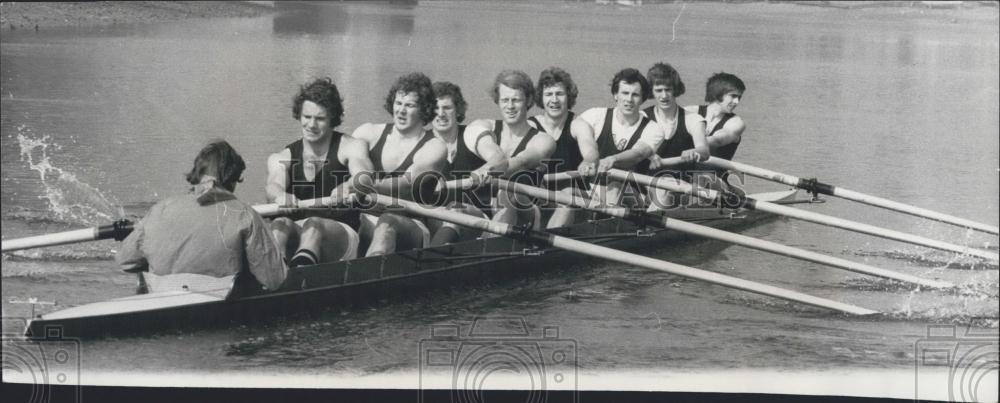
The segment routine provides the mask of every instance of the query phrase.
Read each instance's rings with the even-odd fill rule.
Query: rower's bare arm
[[[467,148],[485,161],[484,165],[473,172],[481,177],[493,172],[506,172],[508,167],[508,158],[499,147],[493,139],[493,133],[480,125],[470,126],[466,129],[462,140],[466,142]]]
[[[549,135],[536,135],[530,139],[525,149],[516,156],[508,159],[508,167],[505,173],[507,176],[512,175],[517,172],[528,170],[535,170],[542,164],[542,160],[547,158],[555,151],[555,142]]]
[[[368,143],[364,140],[348,137],[341,138],[341,145],[338,151],[338,158],[342,164],[346,165],[350,174],[351,179],[337,186],[330,194],[335,203],[342,203],[346,197],[357,190],[370,189],[374,181],[371,173],[374,169],[373,163],[370,161]]]
[[[650,157],[653,153],[653,149],[646,143],[639,141],[632,148],[611,156],[602,159],[599,165],[599,170],[604,170],[612,168],[627,169],[631,169],[640,162]]]
[[[576,140],[584,162],[596,163],[600,158],[600,152],[597,144],[593,127],[579,116],[571,122],[570,130]]]
[[[716,148],[740,141],[746,126],[743,120],[738,116],[734,116],[727,121],[724,126],[711,136],[707,137],[708,146],[711,148]]]
[[[683,152],[681,156],[687,161],[703,161],[709,158],[710,151],[706,137],[706,124],[703,118],[695,113],[688,113],[685,117],[685,123],[687,131],[692,137],[694,148]]]
[[[271,203],[279,203],[285,205],[295,205],[298,201],[294,195],[284,192],[288,184],[291,179],[289,173],[288,166],[292,163],[290,150],[286,148],[278,152],[270,155],[267,162],[268,172],[268,178],[265,190],[267,201]]]

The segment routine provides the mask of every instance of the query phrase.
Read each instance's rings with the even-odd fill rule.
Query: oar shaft
[[[865,224],[775,204],[750,198],[746,198],[741,202],[743,207],[749,208],[820,224],[917,245],[974,256],[993,261],[1000,261],[1000,255],[966,246],[962,246]],[[620,180],[631,180],[643,185],[659,188],[670,191],[685,193],[709,200],[720,200],[720,193],[713,190],[701,188],[695,188],[690,185],[668,177],[654,177],[613,169],[608,172],[608,176]]]
[[[752,176],[788,185],[816,191],[816,192],[908,214],[996,235],[1000,233],[1000,227],[985,224],[954,216],[862,193],[836,186],[821,183],[741,163],[717,158],[710,158],[704,163],[720,168],[742,172]]]
[[[504,236],[522,237],[527,236],[534,242],[597,258],[629,264],[751,292],[847,313],[858,315],[865,315],[879,313],[872,310],[750,281],[701,270],[629,253],[606,247],[555,235],[528,230],[520,230],[509,225],[451,211],[441,208],[429,208],[410,201],[394,199],[374,194],[369,196],[375,203],[385,206],[401,206],[408,212],[482,230]]]
[[[120,221],[115,223],[94,227],[22,238],[2,240],[2,253],[10,252],[27,249],[53,246],[114,238],[121,240],[132,230],[132,223],[125,221]],[[296,211],[319,208],[329,208],[330,197],[299,201],[298,207],[286,207],[276,203],[256,205],[252,207],[261,215],[266,217],[287,214]]]
[[[52,246],[89,241],[98,240],[97,233],[97,228],[82,229],[51,234],[48,234],[2,241],[2,252],[11,252],[19,250],[48,246]]]
[[[60,245],[113,238],[119,240],[123,239],[132,231],[133,223],[123,219],[113,223],[91,228],[82,229],[15,239],[5,240],[2,241],[2,252],[11,252],[19,250],[41,247]]]
[[[825,255],[772,242],[670,218],[664,216],[618,207],[593,206],[568,194],[548,191],[540,188],[500,180],[498,184],[501,188],[541,199],[594,211],[617,217],[629,219],[645,224],[718,240],[756,249],[864,274],[937,288],[949,288],[954,285],[945,282],[930,280]]]

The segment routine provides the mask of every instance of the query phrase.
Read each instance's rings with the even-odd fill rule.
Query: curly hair
[[[643,75],[637,70],[633,68],[625,68],[616,73],[613,78],[611,84],[611,91],[612,95],[616,95],[618,91],[620,82],[624,82],[628,84],[633,84],[638,83],[641,85],[642,99],[643,102],[650,98],[651,90],[649,83]]]
[[[505,70],[496,76],[491,89],[491,96],[494,103],[499,105],[499,87],[501,84],[515,90],[520,90],[525,97],[526,110],[530,109],[535,100],[534,84],[528,75],[522,71],[518,70]]]
[[[465,118],[465,113],[467,109],[467,103],[462,95],[460,87],[450,82],[445,81],[443,82],[435,82],[433,85],[433,91],[437,99],[445,97],[450,97],[454,104],[456,109],[456,116],[457,122],[462,122]]]
[[[653,65],[648,71],[646,76],[650,86],[663,85],[672,88],[672,93],[673,97],[679,97],[684,94],[686,90],[685,86],[678,72],[669,64],[660,62]]]
[[[424,123],[431,122],[435,116],[436,100],[431,81],[425,74],[415,72],[399,77],[390,89],[386,97],[384,108],[391,116],[393,113],[393,105],[397,94],[401,93],[405,95],[412,92],[417,94],[418,100],[419,116]]]
[[[537,85],[537,94],[536,105],[541,108],[543,104],[542,96],[544,89],[561,83],[565,87],[567,94],[567,110],[573,109],[578,93],[578,89],[569,73],[562,69],[557,67],[549,67],[541,72]]]
[[[231,191],[235,190],[235,183],[242,181],[241,176],[246,167],[244,160],[229,143],[223,140],[215,140],[200,150],[194,161],[192,170],[186,176],[186,180],[193,185],[199,184],[204,176],[208,175],[215,176],[223,187]]]
[[[293,98],[292,112],[294,120],[299,120],[301,116],[302,106],[305,101],[310,101],[324,108],[327,112],[331,127],[336,127],[340,125],[344,114],[343,101],[336,86],[329,77],[314,80],[300,87],[299,91]]]
[[[705,102],[712,102],[721,101],[724,95],[733,91],[737,91],[742,94],[746,88],[744,83],[737,76],[727,73],[721,72],[713,75],[709,78],[706,84],[706,91]]]

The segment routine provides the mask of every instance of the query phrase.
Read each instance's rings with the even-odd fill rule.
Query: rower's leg
[[[424,247],[429,241],[429,232],[426,227],[415,219],[391,213],[385,213],[380,216],[373,232],[373,239],[365,256],[373,256],[387,254],[399,251]]]
[[[564,205],[559,205],[554,211],[546,226],[549,229],[567,226],[573,224],[575,216],[577,212],[576,208]],[[559,193],[568,195],[573,197],[577,197],[575,194],[574,188],[569,187],[559,190]]]
[[[359,238],[358,234],[349,226],[345,224],[331,219],[314,218],[307,221],[304,232],[315,230],[319,232],[320,243],[318,245],[318,255],[320,262],[329,262],[357,258]]]
[[[270,226],[271,231],[275,238],[278,246],[284,257],[292,256],[298,248],[301,228],[296,222],[286,217],[277,217],[271,221]]]

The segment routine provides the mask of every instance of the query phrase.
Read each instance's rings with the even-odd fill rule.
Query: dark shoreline
[[[111,26],[121,24],[141,24],[180,20],[194,18],[249,18],[267,15],[273,12],[273,7],[252,2],[206,2],[190,1],[176,2],[137,1],[133,2],[48,2],[44,3],[24,2],[0,2],[0,30],[5,31],[32,30],[38,31],[54,28],[78,28]]]

